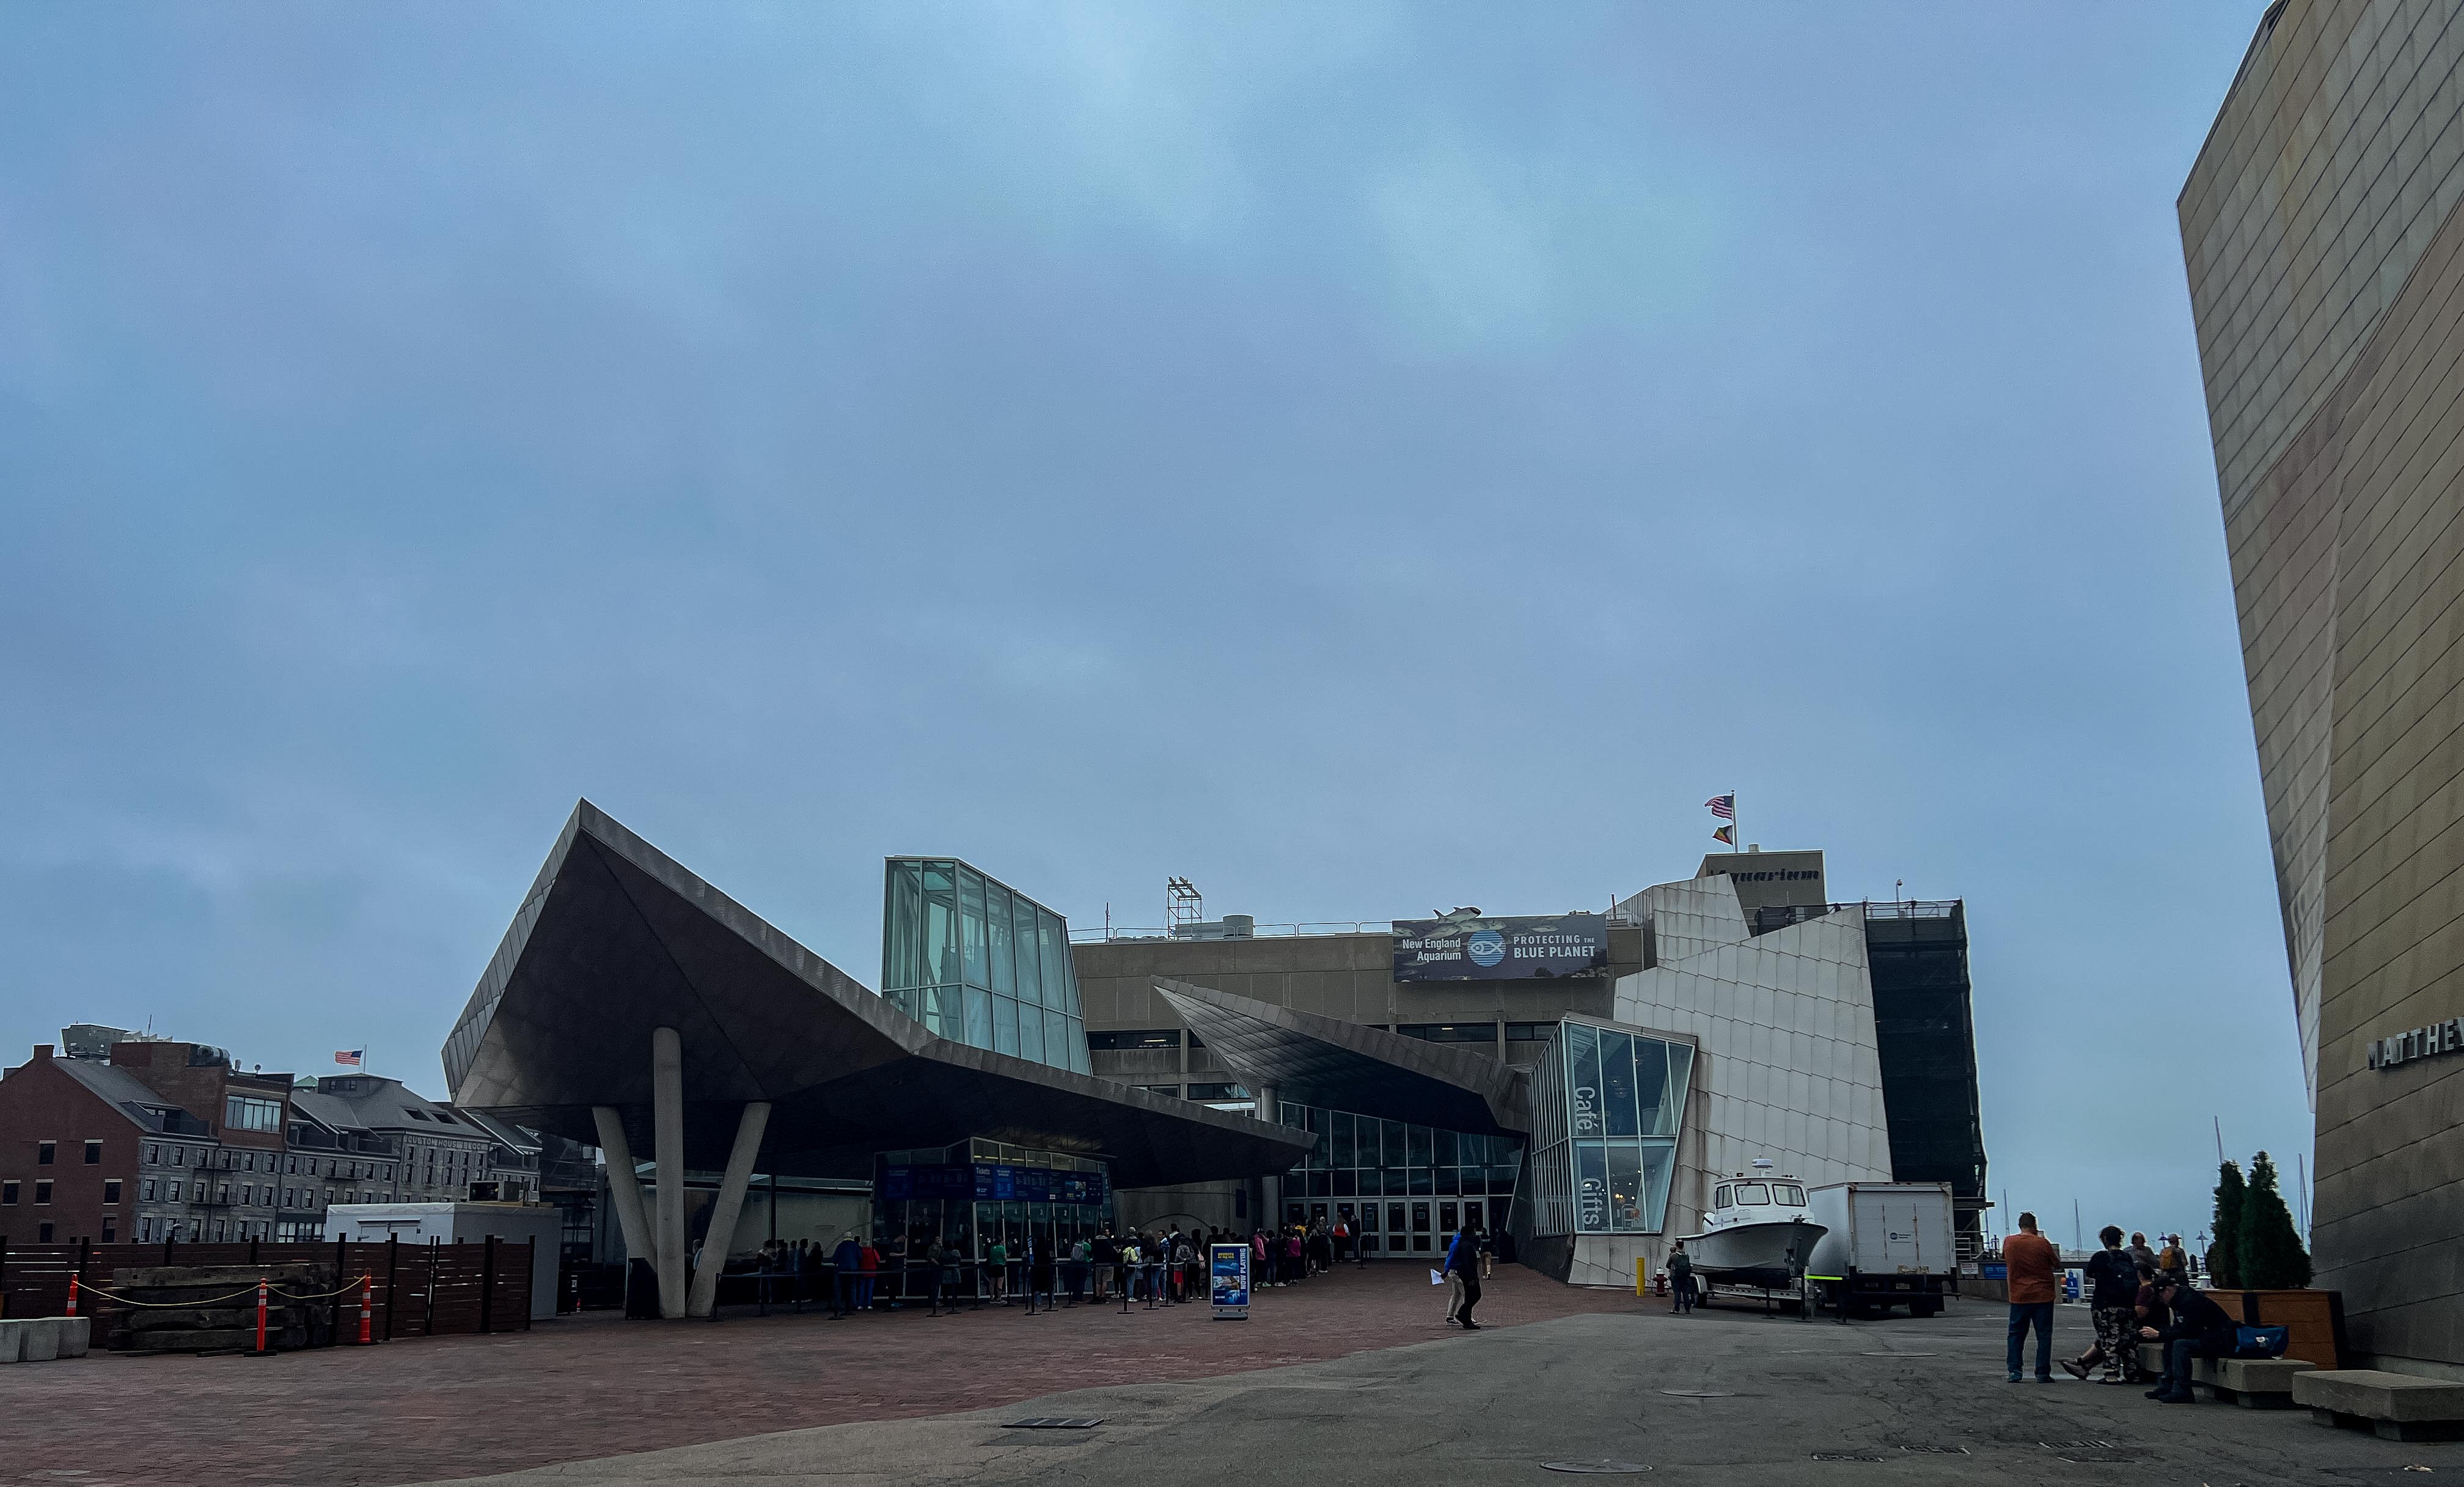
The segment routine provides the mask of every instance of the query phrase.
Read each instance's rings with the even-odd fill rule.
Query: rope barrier
[[[372,1274],[363,1274],[332,1292],[305,1295],[290,1293],[277,1288],[270,1288],[270,1294],[297,1300],[325,1299],[345,1294],[372,1281]]]
[[[172,1302],[145,1302],[133,1299],[87,1283],[81,1287],[83,1294],[101,1297],[126,1306],[154,1309],[189,1309],[255,1294],[257,1288],[253,1285],[242,1291],[220,1297]],[[364,1274],[333,1292],[302,1295],[269,1287],[269,1294],[296,1300],[324,1299],[342,1295],[372,1282],[372,1274]]]
[[[210,1305],[220,1301],[254,1295],[255,1286],[226,1296],[201,1299],[161,1303],[138,1301],[104,1290],[98,1286],[87,1284],[81,1288],[86,1295],[99,1296],[130,1307],[164,1309],[185,1309]]]

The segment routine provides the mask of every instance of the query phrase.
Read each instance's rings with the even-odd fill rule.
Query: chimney
[[[54,1045],[46,1044],[35,1044],[33,1048],[32,1063],[49,1063],[54,1059]]]

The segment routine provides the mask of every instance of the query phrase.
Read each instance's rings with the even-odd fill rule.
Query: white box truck
[[[1956,1262],[1952,1195],[1947,1183],[1852,1182],[1813,1188],[1808,1195],[1808,1217],[1828,1231],[1815,1244],[1806,1277],[1819,1303],[1833,1307],[1843,1320],[1905,1304],[1915,1318],[1936,1315],[1955,1291]]]

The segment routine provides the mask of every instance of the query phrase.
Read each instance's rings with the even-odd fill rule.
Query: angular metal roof
[[[1529,1132],[1528,1083],[1514,1070],[1492,1057],[1180,981],[1157,978],[1154,987],[1201,1037],[1209,1051],[1253,1088],[1273,1084],[1281,1097],[1366,1115],[1478,1134],[1521,1135]]]
[[[455,1104],[594,1145],[593,1105],[619,1107],[638,1156],[650,1155],[650,1036],[657,1027],[675,1027],[682,1042],[688,1167],[722,1166],[744,1101],[773,1102],[760,1170],[799,1176],[869,1176],[877,1150],[947,1144],[973,1136],[1107,1158],[1115,1187],[1141,1187],[1284,1171],[1309,1147],[1305,1133],[941,1038],[693,874],[584,800],[577,806],[444,1048],[445,1070]]]

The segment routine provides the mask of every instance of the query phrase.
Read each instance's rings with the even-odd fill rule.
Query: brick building
[[[326,1207],[336,1203],[439,1201],[480,1194],[516,1199],[539,1197],[539,1147],[532,1134],[430,1101],[393,1079],[358,1073],[300,1082],[289,1075],[242,1072],[222,1049],[79,1026],[63,1038],[80,1056],[55,1056],[53,1045],[37,1045],[28,1063],[0,1075],[0,1241],[18,1243],[321,1238]]]

